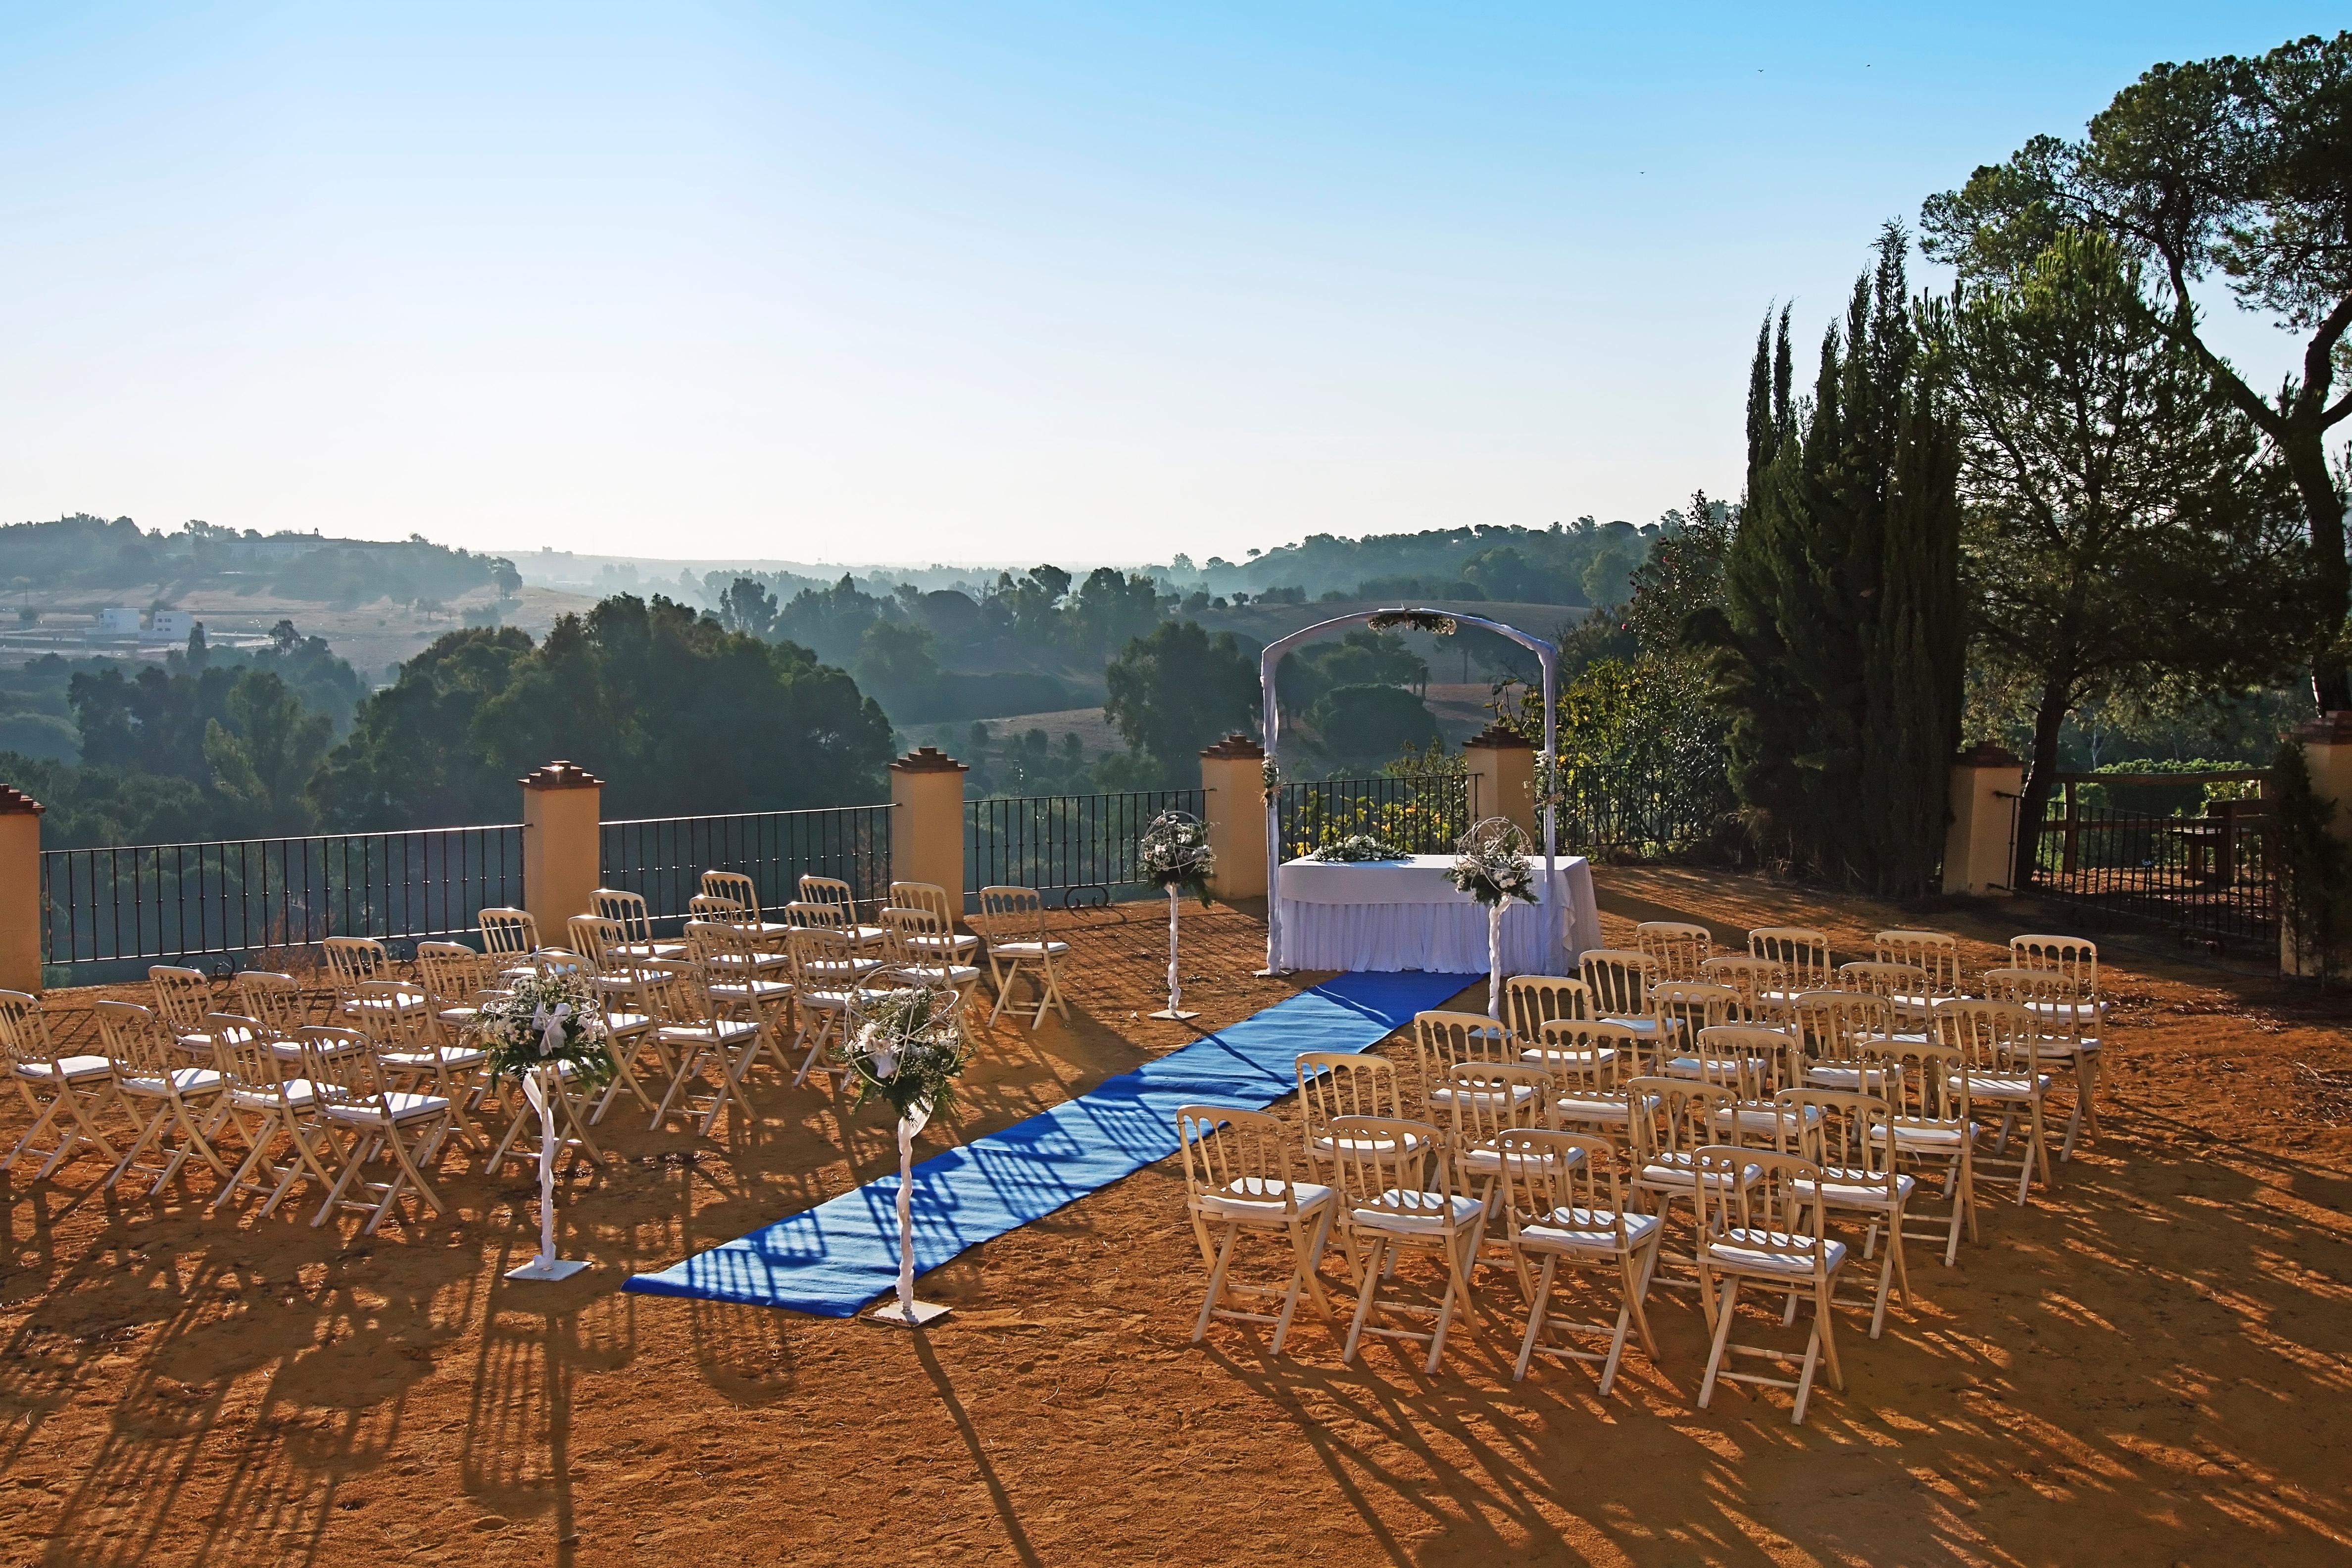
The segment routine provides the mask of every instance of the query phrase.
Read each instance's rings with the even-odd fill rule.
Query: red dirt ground
[[[444,1163],[447,1215],[363,1239],[293,1216],[201,1218],[212,1179],[191,1175],[161,1200],[97,1192],[94,1158],[42,1183],[0,1176],[10,1218],[0,1298],[0,1545],[10,1561],[52,1563],[931,1562],[1243,1563],[1307,1555],[1327,1563],[2283,1563],[2350,1561],[2352,1053],[2344,1008],[2272,982],[2112,947],[2107,1134],[2022,1211],[1985,1183],[1982,1238],[1950,1270],[1914,1250],[1915,1308],[1872,1343],[1859,1311],[1842,1318],[1849,1388],[1817,1390],[1805,1427],[1789,1426],[1785,1398],[1729,1390],[1694,1408],[1706,1349],[1695,1301],[1657,1292],[1658,1361],[1633,1352],[1607,1402],[1585,1368],[1546,1363],[1514,1385],[1516,1290],[1486,1274],[1487,1330],[1456,1343],[1438,1377],[1379,1342],[1342,1367],[1334,1336],[1308,1319],[1276,1360],[1258,1331],[1222,1326],[1188,1343],[1202,1279],[1172,1163],[1153,1167],[927,1276],[922,1293],[957,1308],[928,1338],[860,1322],[624,1294],[621,1281],[885,1173],[895,1152],[877,1113],[840,1120],[831,1093],[764,1085],[758,1120],[708,1142],[608,1119],[615,1168],[567,1183],[562,1247],[597,1267],[561,1286],[508,1284],[537,1231],[524,1167],[484,1177],[460,1154]],[[1137,1016],[1157,1005],[1160,910],[1142,904],[1074,916],[1076,1024],[995,1029],[971,1082],[966,1137],[1003,1125],[1190,1037]],[[1606,931],[1673,910],[1733,933],[1766,920],[1823,922],[1848,956],[1882,923],[1936,923],[1964,934],[1979,966],[2024,917],[1992,906],[1905,911],[1709,873],[1602,869]],[[1187,1000],[1220,1026],[1276,1000],[1288,985],[1250,978],[1263,929],[1244,911],[1187,910]]]

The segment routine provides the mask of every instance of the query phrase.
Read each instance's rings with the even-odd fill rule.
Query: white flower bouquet
[[[1458,859],[1447,875],[1453,885],[1483,905],[1494,910],[1513,900],[1533,903],[1539,901],[1524,832],[1505,818],[1489,817],[1477,824],[1457,842]]]
[[[946,986],[895,989],[867,1009],[857,1029],[832,1049],[836,1063],[848,1068],[857,1089],[854,1109],[876,1099],[886,1100],[901,1121],[925,1121],[933,1114],[950,1123],[957,1117],[954,1085],[969,1058],[969,1045],[962,1027],[957,994]]]
[[[493,1083],[505,1077],[525,1079],[537,1068],[564,1068],[575,1083],[598,1086],[610,1080],[614,1071],[600,1001],[583,976],[566,973],[519,976],[505,994],[489,997],[480,1007],[477,1026]]]
[[[1214,858],[1204,825],[1185,812],[1168,810],[1154,819],[1139,841],[1138,859],[1143,879],[1167,890],[1192,890],[1206,905],[1210,900],[1208,879],[1214,870]]]

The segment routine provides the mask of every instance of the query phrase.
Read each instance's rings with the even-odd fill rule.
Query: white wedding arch
[[[1541,668],[1545,737],[1537,773],[1537,786],[1543,804],[1544,879],[1546,918],[1551,945],[1558,949],[1565,940],[1556,879],[1557,846],[1556,804],[1549,784],[1556,766],[1556,704],[1559,648],[1556,644],[1506,624],[1477,616],[1423,608],[1396,607],[1353,613],[1319,622],[1277,638],[1264,648],[1260,665],[1265,745],[1269,781],[1265,802],[1267,816],[1267,974],[1286,973],[1282,960],[1279,879],[1282,858],[1278,752],[1279,712],[1274,671],[1282,658],[1295,646],[1333,629],[1364,623],[1380,631],[1400,626],[1450,636],[1465,625],[1487,629],[1535,652]]]

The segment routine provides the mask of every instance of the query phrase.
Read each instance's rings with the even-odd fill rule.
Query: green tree
[[[905,622],[877,621],[866,626],[853,669],[860,687],[881,703],[885,710],[913,722],[913,715],[928,710],[940,684],[941,668],[933,650],[936,639],[928,629]]]
[[[1801,434],[1760,339],[1749,406],[1751,489],[1723,561],[1721,608],[1703,608],[1686,623],[1693,641],[1715,648],[1713,696],[1728,718],[1730,779],[1759,840],[1801,865],[1883,893],[1913,893],[1928,885],[1942,843],[1950,756],[1958,742],[1964,648],[1957,575],[1957,441],[1906,288],[1904,233],[1892,224],[1881,234],[1876,268],[1857,280],[1842,331],[1825,333],[1808,424]]]
[[[1946,321],[1954,399],[1964,437],[1965,557],[1979,664],[1990,682],[2017,685],[2032,709],[2032,741],[2017,844],[2016,886],[2032,880],[2038,828],[2055,784],[2062,727],[2080,707],[2168,677],[2210,685],[2263,678],[2295,658],[2304,561],[2293,491],[2258,429],[2213,382],[2200,361],[2143,307],[2140,268],[2107,236],[2065,229],[2009,279],[1964,284]]]
[[[1162,616],[1157,588],[1150,578],[1101,566],[1092,572],[1068,601],[1066,611],[1076,646],[1091,657],[1105,658],[1131,640],[1148,634]]]
[[[778,601],[757,579],[748,576],[736,576],[718,603],[721,624],[729,629],[764,638],[775,629],[779,613]]]
[[[1149,636],[1132,640],[1106,670],[1106,715],[1132,750],[1147,760],[1161,779],[1180,780],[1197,764],[1197,752],[1228,732],[1254,731],[1259,693],[1255,663],[1229,631],[1211,636],[1195,621],[1161,622]]]
[[[2163,287],[2134,297],[2129,307],[2195,358],[2239,411],[2277,447],[2288,468],[2312,547],[2313,594],[2305,643],[2315,700],[2322,711],[2352,708],[2346,616],[2352,604],[2352,564],[2346,560],[2346,491],[2328,464],[2327,433],[2352,414],[2352,393],[2336,395],[2336,380],[2352,373],[2352,31],[2305,37],[2253,58],[2230,57],[2152,68],[2093,119],[2081,141],[2036,136],[2005,163],[1979,168],[1961,189],[1931,198],[1923,215],[1930,255],[1953,262],[1969,280],[2012,277],[2063,227],[2095,228],[2156,268]],[[2218,268],[2241,308],[2269,312],[2303,338],[2301,364],[2271,395],[2259,391],[2210,343],[2189,287]]]
[[[1317,730],[1325,751],[1345,763],[1375,766],[1400,756],[1405,750],[1435,743],[1439,738],[1437,724],[1422,700],[1400,687],[1383,684],[1353,684],[1336,686],[1321,694],[1308,710],[1306,721]]]
[[[227,718],[207,720],[203,750],[211,772],[211,787],[221,802],[215,830],[235,837],[292,835],[308,829],[311,819],[304,791],[332,740],[332,722],[326,715],[308,711],[298,696],[273,672],[249,668],[239,675],[226,696]]]

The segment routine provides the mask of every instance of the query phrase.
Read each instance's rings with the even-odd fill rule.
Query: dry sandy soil
[[[92,1159],[42,1184],[7,1179],[8,1242],[0,1295],[0,1550],[22,1563],[714,1562],[1381,1563],[2290,1563],[2347,1561],[2352,1158],[2352,1058],[2344,1009],[2280,985],[2115,948],[2107,1134],[2023,1211],[1987,1190],[1983,1237],[1950,1270],[1915,1252],[1916,1306],[1871,1343],[1859,1311],[1844,1316],[1848,1389],[1817,1391],[1805,1427],[1789,1426],[1785,1398],[1728,1390],[1694,1408],[1705,1349],[1696,1304],[1659,1291],[1657,1362],[1634,1354],[1608,1401],[1584,1368],[1549,1363],[1510,1383],[1512,1290],[1489,1274],[1490,1326],[1427,1378],[1401,1349],[1376,1344],[1343,1367],[1332,1334],[1308,1321],[1276,1360],[1258,1331],[1221,1326],[1188,1343],[1202,1275],[1166,1163],[957,1259],[923,1285],[957,1312],[925,1338],[863,1322],[623,1294],[620,1281],[882,1173],[893,1150],[876,1115],[842,1120],[829,1093],[765,1085],[759,1119],[711,1141],[614,1127],[615,1167],[567,1184],[562,1247],[597,1267],[562,1286],[505,1283],[534,1240],[527,1174],[446,1163],[447,1215],[361,1239],[290,1218],[200,1218],[209,1177],[161,1199],[97,1194]],[[1077,1022],[991,1036],[961,1136],[1002,1126],[1186,1037],[1150,1020],[1158,911],[1147,904],[1076,916]],[[1849,954],[1897,911],[1710,874],[1617,870],[1601,873],[1606,927],[1677,910],[1731,932],[1768,918],[1820,920]],[[1243,911],[1189,912],[1188,998],[1216,1026],[1275,1001],[1287,987],[1248,978],[1261,929]],[[1991,942],[2013,930],[2013,911],[1901,911]]]

